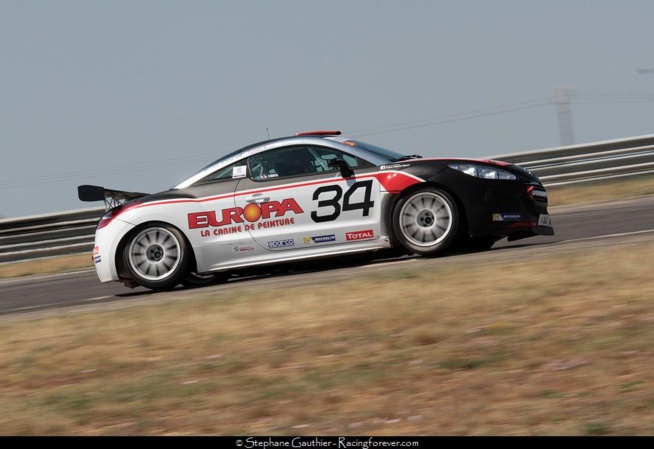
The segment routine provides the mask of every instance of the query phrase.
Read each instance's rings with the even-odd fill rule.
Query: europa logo
[[[188,213],[188,223],[190,229],[224,226],[237,223],[244,223],[244,220],[251,223],[264,219],[282,217],[288,212],[292,212],[295,214],[300,214],[304,212],[297,202],[292,197],[281,201],[272,201],[260,204],[250,203],[243,208],[237,207],[222,209],[219,213],[216,211],[211,211],[192,213]]]

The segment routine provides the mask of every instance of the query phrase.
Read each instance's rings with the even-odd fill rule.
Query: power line
[[[58,183],[72,178],[79,179],[86,179],[100,176],[117,174],[149,171],[166,167],[193,165],[213,160],[220,156],[213,153],[205,153],[190,157],[188,156],[164,159],[153,162],[134,163],[89,170],[80,170],[43,176],[24,177],[19,179],[10,179],[0,180],[0,187],[5,188],[22,187]],[[553,98],[542,98],[522,102],[497,106],[459,113],[445,115],[433,118],[398,123],[350,131],[344,133],[353,137],[365,137],[445,124],[542,107],[555,104]],[[571,104],[606,104],[645,103],[654,102],[654,94],[588,94],[576,95],[568,99]]]
[[[571,102],[575,104],[622,104],[645,103],[650,103],[654,102],[654,95],[626,95],[622,96],[612,95],[586,95],[571,99]]]
[[[382,134],[416,128],[432,126],[460,121],[470,120],[476,118],[501,114],[544,106],[552,103],[550,99],[545,98],[507,105],[498,106],[462,113],[453,114],[442,116],[435,118],[401,123],[366,129],[346,132],[347,134],[356,137],[361,137]]]
[[[87,170],[80,170],[55,174],[44,176],[34,176],[25,178],[2,180],[0,182],[0,187],[4,188],[13,187],[19,187],[48,184],[67,180],[71,178],[82,179],[114,174],[140,172],[172,166],[194,165],[198,163],[207,161],[207,155],[202,156],[173,158],[171,159],[163,159],[155,162],[151,162],[136,164],[128,164],[104,168]]]
[[[0,188],[35,186],[60,182],[73,178],[78,179],[86,179],[101,176],[117,174],[140,172],[172,166],[189,165],[206,161],[209,155],[199,155],[191,158],[185,157],[159,160],[155,162],[151,162],[136,164],[126,164],[118,166],[87,170],[82,170],[60,173],[47,176],[36,176],[27,178],[0,180]],[[552,103],[547,98],[519,103],[492,107],[469,112],[445,115],[435,119],[426,119],[349,132],[346,134],[354,136],[367,136],[394,132],[403,130],[467,120],[480,117],[499,114],[537,107]]]

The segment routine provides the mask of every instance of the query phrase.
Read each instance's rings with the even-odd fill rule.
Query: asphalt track
[[[354,276],[358,270],[391,264],[406,264],[407,268],[420,269],[420,264],[446,263],[460,257],[489,257],[489,262],[512,256],[528,257],[528,251],[546,251],[549,247],[571,244],[591,245],[602,244],[603,239],[612,239],[633,236],[649,239],[654,238],[654,195],[630,200],[588,205],[581,207],[549,208],[556,236],[541,236],[509,243],[504,240],[497,243],[491,250],[472,254],[456,254],[434,259],[407,257],[399,259],[388,259],[372,262],[352,261],[344,267],[343,262],[321,262],[319,266],[306,266],[301,270],[295,269],[268,274],[233,279],[225,284],[192,289],[179,288],[170,292],[153,293],[143,288],[129,289],[118,283],[101,284],[92,269],[66,274],[35,276],[0,281],[0,315],[13,315],[45,311],[62,311],[74,306],[89,305],[119,305],[131,302],[146,302],[188,296],[195,293],[230,288],[241,283],[264,286],[271,283],[286,284],[321,285],[336,277]]]

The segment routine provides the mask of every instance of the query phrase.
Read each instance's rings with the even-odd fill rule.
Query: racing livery
[[[426,256],[436,256],[457,248],[488,249],[499,239],[515,240],[533,236],[554,234],[547,208],[547,193],[537,177],[519,166],[497,161],[464,159],[429,159],[416,155],[405,155],[343,136],[337,131],[318,131],[256,143],[224,156],[173,188],[156,194],[112,190],[86,185],[77,187],[81,201],[105,201],[107,211],[98,223],[93,254],[97,274],[102,282],[119,281],[130,287],[141,286],[155,290],[212,282],[245,268],[354,253],[387,250]]]

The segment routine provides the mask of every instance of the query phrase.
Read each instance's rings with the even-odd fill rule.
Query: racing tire
[[[181,282],[182,285],[186,287],[198,287],[205,286],[217,283],[225,282],[230,276],[226,273],[216,273],[200,274],[193,272],[189,272],[186,276]]]
[[[457,205],[451,195],[440,189],[430,187],[415,191],[401,198],[394,207],[393,214],[393,227],[397,240],[409,252],[424,256],[434,256],[442,254],[455,243],[459,229],[459,213]]]
[[[134,281],[144,287],[154,290],[165,290],[172,289],[183,281],[188,273],[189,250],[185,239],[181,232],[175,228],[164,224],[149,224],[135,232],[126,243],[123,254],[124,265]]]

